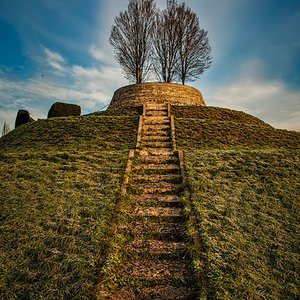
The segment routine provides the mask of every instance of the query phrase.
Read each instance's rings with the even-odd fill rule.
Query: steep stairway
[[[127,193],[130,197],[130,205],[127,209],[128,221],[118,230],[124,234],[125,240],[122,251],[122,262],[116,271],[116,277],[119,283],[118,291],[102,299],[144,299],[177,300],[195,299],[197,289],[191,268],[191,263],[188,251],[188,240],[186,236],[185,221],[182,204],[180,200],[180,196],[183,190],[181,171],[177,152],[173,150],[171,123],[167,104],[148,103],[145,107],[145,111],[142,120],[142,133],[139,147],[136,151],[127,189]]]

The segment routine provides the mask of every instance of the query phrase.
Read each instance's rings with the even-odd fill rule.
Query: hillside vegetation
[[[298,299],[300,295],[300,242],[300,137],[300,133],[275,129],[261,121],[244,113],[218,108],[172,107],[175,117],[177,145],[180,149],[184,150],[186,167],[191,200],[198,220],[203,252],[195,260],[195,264],[201,271],[204,277],[206,292],[211,299]]]
[[[120,191],[129,150],[135,147],[139,115],[143,112],[141,107],[113,109],[81,117],[59,118],[39,121],[21,126],[0,139],[0,299],[93,299],[101,271],[111,245],[110,228],[117,218],[114,214],[116,203],[120,203]],[[300,271],[300,202],[300,133],[276,129],[256,118],[242,112],[210,107],[188,107],[172,106],[172,112],[175,117],[177,147],[184,151],[187,185],[186,198],[190,198],[198,224],[197,231],[201,240],[201,252],[193,258],[194,264],[203,275],[202,285],[209,299],[300,299]]]
[[[66,118],[56,118],[23,125],[0,139],[0,258],[0,299],[92,299],[95,293],[95,287],[99,278],[99,270],[105,259],[109,243],[108,236],[109,229],[114,217],[114,208],[120,197],[120,188],[128,154],[128,149],[135,147],[138,117],[115,117],[91,115],[86,117]]]

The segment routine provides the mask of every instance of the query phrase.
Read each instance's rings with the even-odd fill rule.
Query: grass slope
[[[129,149],[135,146],[138,117],[116,117],[92,115],[85,117],[44,120],[22,126],[0,139],[0,186],[1,190],[0,201],[0,299],[93,299],[95,292],[95,287],[99,278],[100,267],[106,258],[109,241],[108,233],[113,217],[115,204],[119,201],[119,193]]]
[[[41,120],[20,127],[0,139],[0,299],[93,299],[100,272],[110,248],[109,228],[115,220],[114,211],[118,198],[129,149],[135,146],[138,121],[141,107],[130,109],[113,109],[81,117]],[[178,148],[184,150],[189,189],[201,236],[202,253],[194,258],[195,264],[204,275],[205,289],[209,299],[296,299],[300,297],[299,260],[300,247],[299,208],[299,171],[300,133],[275,129],[256,118],[244,113],[221,108],[203,107],[184,107],[172,106],[172,112],[175,116],[176,134]]]
[[[300,133],[275,129],[259,120],[244,113],[217,108],[173,107],[173,113],[177,116],[175,120],[177,142],[180,149],[184,150],[186,167],[192,203],[199,223],[199,232],[201,236],[203,253],[194,259],[204,277],[208,299],[300,299],[300,243],[300,181]]]

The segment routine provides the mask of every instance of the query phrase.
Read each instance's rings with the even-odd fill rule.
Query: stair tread
[[[166,136],[150,135],[146,135],[148,136],[143,136],[142,141],[164,141],[171,142],[171,138],[170,136]]]
[[[160,217],[158,216],[165,217],[169,217],[167,216],[174,217],[182,217],[182,209],[178,208],[170,207],[135,207],[137,208],[133,209],[133,215],[140,216],[149,216]]]
[[[137,158],[140,163],[147,163],[164,164],[168,163],[175,164],[177,161],[178,163],[178,158],[174,155],[162,155],[158,156],[146,155],[138,155]]]
[[[178,236],[184,236],[185,234],[184,227],[183,225],[178,223],[162,222],[158,223],[147,221],[133,221],[123,226],[123,229],[127,231],[125,232],[130,232],[136,236],[141,235],[153,235],[153,234],[157,236],[167,236],[169,240],[170,239],[178,239]]]
[[[183,278],[189,278],[190,274],[185,262],[181,261],[149,259],[135,259],[123,262],[119,269],[119,273],[123,278],[128,277],[137,279],[150,280],[168,280],[173,281],[174,279],[180,280]]]
[[[169,187],[176,188],[181,187],[181,183],[175,183],[163,181],[158,181],[154,182],[144,182],[140,183],[132,182],[130,185],[132,186],[144,188],[159,187]]]
[[[177,255],[185,253],[187,249],[186,244],[183,242],[165,241],[160,240],[140,239],[134,239],[129,242],[125,247],[126,251],[137,253],[143,253],[145,252],[153,254],[170,254]]]
[[[184,287],[177,287],[170,285],[166,285],[162,286],[159,285],[151,287],[142,287],[138,288],[128,287],[124,287],[112,293],[102,293],[98,299],[109,300],[166,300],[186,300],[191,299],[189,296],[189,292],[188,288]]]
[[[167,170],[180,169],[180,166],[177,164],[164,164],[166,163],[159,164],[155,164],[151,163],[147,164],[145,163],[141,163],[143,164],[138,165],[133,168],[138,169],[144,169],[165,170],[163,169]]]
[[[153,174],[149,175],[136,175],[135,180],[141,181],[140,180],[151,182],[153,183],[158,182],[166,182],[174,180],[180,180],[181,178],[181,176],[176,174]]]
[[[170,137],[170,131],[169,133],[166,129],[166,131],[155,131],[157,132],[151,131],[144,131],[143,134],[143,138],[152,137]]]
[[[165,149],[161,148],[160,149],[156,148],[146,148],[148,149],[137,150],[137,154],[140,156],[158,156],[171,155],[175,155],[176,152],[172,149],[168,148]]]
[[[131,197],[134,201],[139,202],[146,201],[150,201],[167,202],[180,202],[181,204],[180,197],[177,195],[159,195],[147,194],[144,194],[140,195],[131,195]]]

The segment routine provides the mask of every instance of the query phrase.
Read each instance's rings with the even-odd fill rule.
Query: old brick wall
[[[191,105],[206,106],[201,93],[196,89],[192,87],[179,84],[171,83],[143,83],[141,84],[135,84],[126,86],[119,89],[114,93],[113,98],[110,104],[109,108],[121,106],[137,106],[149,101],[158,102],[170,102],[171,104],[182,105]]]

